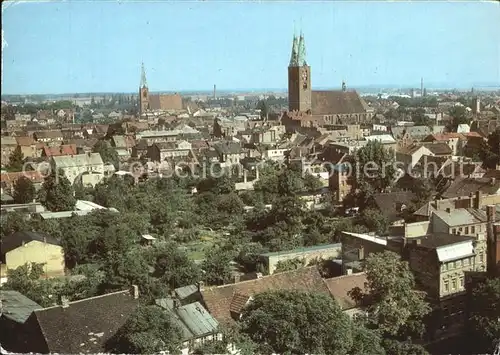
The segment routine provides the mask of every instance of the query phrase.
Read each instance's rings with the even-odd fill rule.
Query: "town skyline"
[[[422,76],[428,88],[500,87],[500,53],[492,43],[500,43],[500,25],[493,20],[500,14],[499,3],[461,1],[452,3],[432,2],[418,3],[360,2],[308,3],[307,7],[300,3],[231,3],[225,2],[155,3],[139,4],[132,2],[64,2],[3,4],[4,26],[4,46],[2,95],[55,94],[86,92],[135,92],[139,86],[141,62],[145,65],[151,91],[210,91],[215,83],[220,91],[286,89],[286,74],[294,31],[304,33],[308,63],[311,67],[312,86],[316,88],[338,88],[344,79],[349,87],[419,87]],[[265,17],[272,18],[283,17],[288,21],[262,21]],[[167,13],[178,14],[166,22],[161,16]],[[453,25],[465,19],[471,26]],[[238,31],[227,31],[235,26],[240,27]]]

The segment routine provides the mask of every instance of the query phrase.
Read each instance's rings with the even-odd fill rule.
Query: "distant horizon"
[[[20,96],[24,97],[29,96],[59,96],[82,95],[104,95],[115,94],[138,95],[139,88],[137,91],[118,91],[96,92],[76,92],[54,93],[25,93],[19,94],[1,93],[1,97]],[[216,88],[216,94],[241,94],[245,93],[249,94],[253,93],[258,94],[287,93],[288,88],[244,88],[220,89]],[[466,87],[424,86],[425,90],[448,91],[452,91],[456,90],[462,92],[467,92],[472,90],[477,91],[493,91],[500,90],[500,84],[492,84],[494,83]],[[347,87],[348,90],[354,90],[363,93],[363,91],[402,90],[409,90],[414,89],[420,92],[420,87],[414,87],[402,85],[386,85],[382,86],[370,85],[364,85],[366,86]],[[197,95],[212,95],[214,90],[201,89],[203,90],[189,89],[187,90],[160,90],[150,91],[151,94],[169,93],[173,93]],[[313,87],[312,90],[340,90],[342,86],[327,86],[325,87]]]

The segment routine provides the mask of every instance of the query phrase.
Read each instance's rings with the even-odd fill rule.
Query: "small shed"
[[[155,241],[157,239],[149,234],[144,234],[142,235],[141,236],[141,244],[144,245],[152,245]]]

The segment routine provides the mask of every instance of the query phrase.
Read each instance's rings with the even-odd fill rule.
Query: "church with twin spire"
[[[373,111],[358,94],[355,90],[348,90],[344,81],[341,90],[321,90],[323,91],[312,90],[311,81],[311,66],[307,63],[306,56],[306,48],[305,39],[302,31],[299,36],[294,35],[292,43],[292,50],[288,70],[288,101],[289,109],[282,117],[282,123],[286,125],[289,131],[297,130],[299,128],[308,128],[332,125],[363,124],[371,122]]]

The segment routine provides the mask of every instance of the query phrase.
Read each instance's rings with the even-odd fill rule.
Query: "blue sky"
[[[421,76],[428,85],[464,88],[485,83],[500,85],[500,3],[409,1],[387,2],[314,2],[310,1],[280,2],[173,1],[169,2],[93,1],[22,3],[2,8],[5,47],[3,59],[2,94],[29,94],[87,92],[134,92],[139,86],[141,61],[145,63],[150,90],[157,91],[211,90],[215,83],[219,89],[287,88],[287,70],[295,21],[298,32],[301,27],[305,36],[308,62],[311,66],[313,87],[338,87],[343,79],[352,87],[385,85],[420,86]]]

